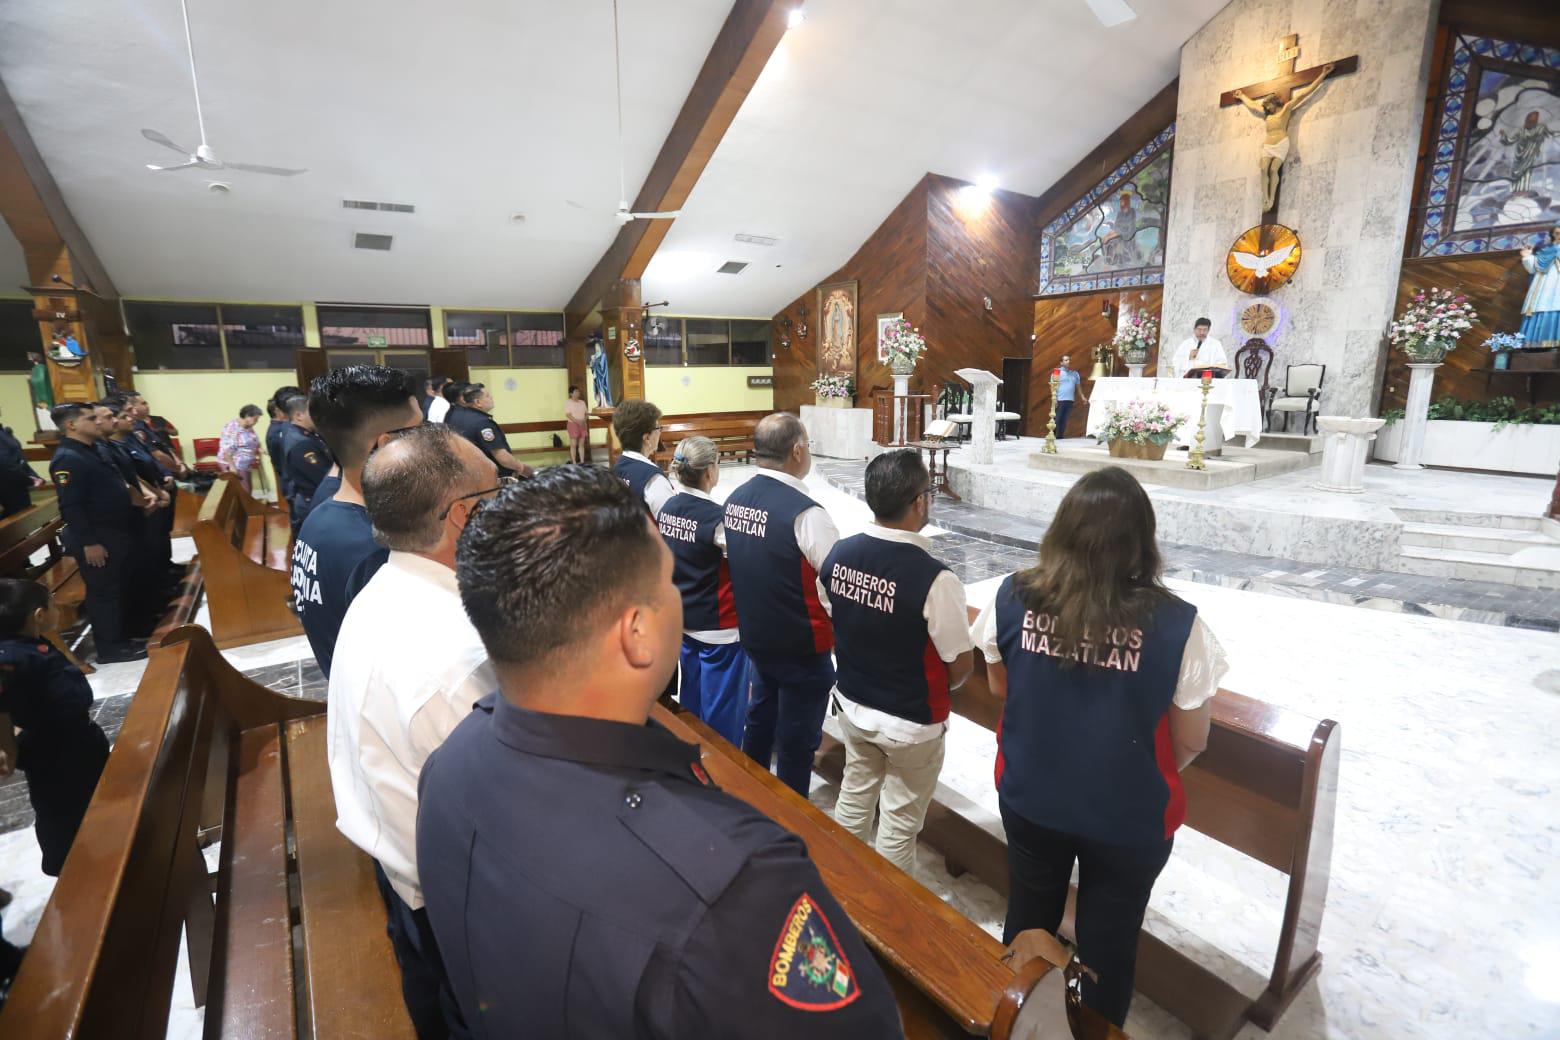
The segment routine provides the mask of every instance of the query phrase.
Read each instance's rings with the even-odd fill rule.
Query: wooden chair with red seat
[[[197,438],[193,441],[196,460],[193,467],[197,472],[218,473],[222,472],[222,468],[217,459],[220,449],[220,438]]]

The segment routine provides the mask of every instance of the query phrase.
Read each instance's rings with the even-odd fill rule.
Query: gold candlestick
[[[1053,370],[1050,380],[1051,398],[1051,408],[1046,439],[1040,452],[1048,454],[1058,454],[1055,436],[1057,401],[1057,394],[1059,383],[1060,370]]]
[[[1205,371],[1201,379],[1201,402],[1198,427],[1194,446],[1189,453],[1186,465],[1187,469],[1198,470],[1206,470],[1204,451],[1206,424],[1206,410],[1208,395],[1211,388],[1211,374]]]

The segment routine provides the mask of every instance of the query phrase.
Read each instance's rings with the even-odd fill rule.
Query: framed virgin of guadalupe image
[[[817,367],[820,375],[835,375],[854,378],[856,373],[857,353],[857,300],[858,284],[855,280],[818,286],[815,318],[817,330]]]

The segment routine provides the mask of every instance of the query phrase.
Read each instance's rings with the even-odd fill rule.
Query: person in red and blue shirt
[[[797,416],[778,412],[761,419],[753,431],[756,474],[727,498],[723,522],[741,641],[749,660],[749,702],[742,750],[769,769],[772,756],[777,777],[806,798],[809,791],[813,756],[821,741],[821,726],[835,678],[832,625],[820,598],[817,578],[839,535],[826,510],[811,498],[804,481],[812,462],[807,433]]]
[[[1138,937],[1153,885],[1170,857],[1175,832],[1186,816],[1186,800],[1179,774],[1207,745],[1212,697],[1225,670],[1222,650],[1193,607],[1163,586],[1152,503],[1137,481],[1122,468],[1108,467],[1082,476],[1065,496],[1043,539],[1036,566],[1005,578],[974,626],[974,641],[984,650],[992,693],[1004,700],[995,771],[1000,811],[1007,836],[1011,891],[1003,943],[1034,927],[1054,933],[1061,924],[1074,863],[1078,864],[1077,955],[1098,977],[1083,981],[1083,1002],[1120,1026],[1131,1002]]]
[[[681,655],[680,703],[734,745],[741,746],[747,707],[747,658],[741,646],[727,557],[722,507],[710,495],[719,478],[719,451],[711,438],[696,436],[679,441],[671,464],[681,490],[663,503],[656,521],[674,560],[674,581],[683,597],[684,631]]]

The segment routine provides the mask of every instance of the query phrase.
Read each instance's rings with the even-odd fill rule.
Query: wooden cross
[[[1224,92],[1220,97],[1220,108],[1240,104],[1234,95],[1238,89],[1251,98],[1256,99],[1268,94],[1274,94],[1281,103],[1288,103],[1295,89],[1308,84],[1320,74],[1322,67],[1318,66],[1296,72],[1295,67],[1300,51],[1297,34],[1290,34],[1281,38],[1279,46],[1278,76],[1273,79]],[[1337,59],[1331,76],[1336,77],[1356,72],[1358,68],[1358,55]]]

